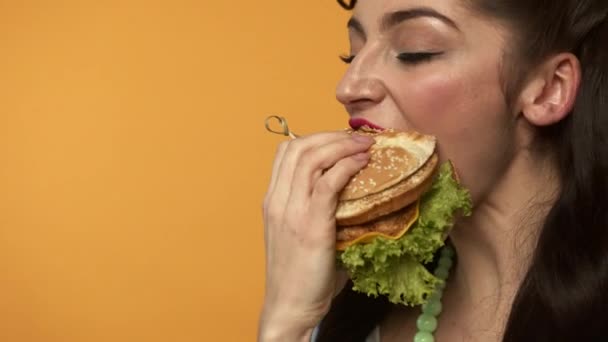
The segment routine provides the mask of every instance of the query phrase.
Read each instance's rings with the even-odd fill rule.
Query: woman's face
[[[355,56],[337,89],[337,97],[345,106],[351,117],[362,117],[384,128],[411,129],[437,136],[441,160],[451,159],[455,164],[463,184],[471,190],[474,202],[481,200],[508,166],[513,155],[515,117],[508,109],[503,92],[503,81],[501,77],[501,61],[507,38],[504,29],[466,7],[462,0],[359,0],[348,26],[351,48],[351,55]]]

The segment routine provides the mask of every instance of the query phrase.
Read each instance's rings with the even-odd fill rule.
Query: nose
[[[378,63],[379,59],[372,54],[365,54],[361,52],[353,60],[337,87],[336,92],[336,99],[343,104],[351,116],[355,113],[372,107],[382,102],[386,95],[386,90],[382,81],[379,75],[379,67]]]

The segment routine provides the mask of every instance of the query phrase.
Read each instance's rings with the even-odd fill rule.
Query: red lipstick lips
[[[384,130],[384,128],[373,123],[363,118],[351,118],[349,121],[349,125],[350,125],[352,129],[357,129],[363,126],[366,126],[370,128],[380,130]]]

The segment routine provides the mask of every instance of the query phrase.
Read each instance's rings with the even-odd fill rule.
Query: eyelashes
[[[404,63],[409,64],[416,64],[429,61],[435,57],[442,54],[441,52],[413,52],[411,53],[401,53],[397,55],[397,59]]]
[[[442,52],[403,52],[405,53],[400,53],[395,57],[404,64],[418,64],[423,62],[427,62],[433,59],[433,58],[442,54]],[[350,55],[341,55],[340,58],[345,64],[351,64],[356,57],[356,55],[352,54]]]

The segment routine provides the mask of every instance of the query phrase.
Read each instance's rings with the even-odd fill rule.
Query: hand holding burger
[[[282,143],[276,155],[271,182],[264,203],[265,240],[267,253],[266,264],[266,296],[260,324],[261,340],[280,340],[282,336],[301,336],[304,340],[329,309],[337,280],[336,263],[348,273],[354,284],[354,289],[372,296],[385,295],[393,302],[409,305],[422,304],[440,281],[424,267],[442,245],[457,213],[469,214],[471,207],[469,193],[458,185],[453,166],[449,162],[439,165],[435,137],[412,132],[400,132],[363,126],[340,132],[319,133]]]

